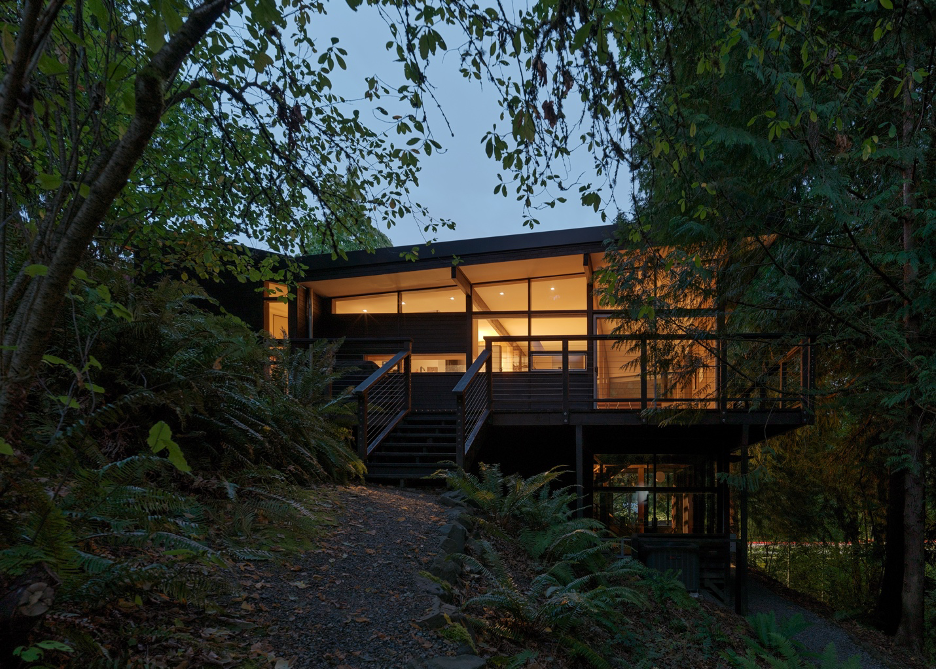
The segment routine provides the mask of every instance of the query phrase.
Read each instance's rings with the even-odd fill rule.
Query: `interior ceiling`
[[[325,297],[337,297],[434,287],[455,286],[454,281],[451,277],[451,268],[441,268],[357,277],[306,282],[305,285],[309,287],[318,295]]]
[[[581,254],[574,255],[512,261],[497,263],[459,266],[472,284],[517,279],[579,273],[583,273],[583,258]]]
[[[416,270],[377,275],[303,282],[317,294],[328,298],[424,288],[455,286],[450,267],[423,270]],[[471,284],[548,276],[583,273],[583,258],[581,254],[564,256],[473,265],[463,264],[459,266]]]

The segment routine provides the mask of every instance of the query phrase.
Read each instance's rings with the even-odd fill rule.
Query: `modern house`
[[[727,598],[732,589],[740,610],[745,608],[746,508],[743,492],[732,505],[730,489],[715,473],[747,470],[747,446],[811,422],[810,393],[815,375],[809,338],[777,334],[731,333],[729,310],[713,306],[690,317],[711,327],[687,329],[686,334],[611,336],[616,323],[594,294],[593,272],[605,263],[605,246],[613,227],[604,226],[434,244],[413,260],[411,247],[349,253],[346,260],[324,255],[302,258],[307,270],[289,307],[271,297],[263,301],[263,328],[298,345],[318,338],[343,338],[342,360],[358,371],[346,374],[343,383],[356,385],[358,405],[357,445],[372,478],[395,482],[429,475],[445,460],[469,467],[478,460],[528,474],[558,465],[568,466],[581,493],[582,509],[663,561],[683,561],[685,552],[659,552],[660,540],[679,540],[699,556],[702,585]],[[738,533],[735,579],[731,578],[732,529]],[[260,300],[238,306],[259,316]]]

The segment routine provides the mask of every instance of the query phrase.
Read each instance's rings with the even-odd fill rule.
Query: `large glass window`
[[[264,330],[271,334],[274,339],[289,339],[288,304],[279,299],[288,295],[288,287],[284,284],[266,281],[264,285]]]
[[[449,353],[442,354],[411,354],[411,372],[416,373],[457,372],[466,372],[465,354]],[[373,362],[379,369],[396,354],[375,354],[365,356],[365,361]]]
[[[405,291],[400,294],[401,304],[401,312],[406,313],[466,312],[466,295],[457,287],[451,288],[443,288],[413,291]]]
[[[648,532],[669,533],[715,533],[717,492],[714,461],[704,456],[691,454],[597,454],[594,459],[593,471],[594,503],[596,516],[619,535]]]
[[[694,339],[694,332],[687,328],[685,339],[647,340],[646,363],[647,401],[649,406],[682,407],[713,409],[715,405],[716,358],[712,348],[714,341]],[[625,340],[599,340],[596,345],[597,355],[597,378],[599,409],[639,409],[641,397],[641,343],[639,339]],[[609,318],[596,318],[596,334],[609,336],[617,322]]]
[[[524,317],[509,317],[505,318],[473,318],[473,361],[485,347],[484,338],[498,336],[526,336],[528,332],[528,319]],[[497,342],[492,346],[493,370],[497,372],[527,371],[529,366],[528,359],[529,343],[525,342]]]
[[[355,314],[398,313],[398,293],[388,293],[333,299],[333,314]]]
[[[475,285],[473,287],[473,311],[480,312],[528,311],[528,283],[526,279],[522,281]]]
[[[584,275],[532,279],[530,286],[531,307],[532,311],[551,310],[566,310],[571,311],[585,310],[587,301],[587,283]]]

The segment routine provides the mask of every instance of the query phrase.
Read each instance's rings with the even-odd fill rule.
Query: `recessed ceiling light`
[[[363,309],[362,311],[366,313],[367,311],[367,309]]]
[[[405,301],[400,304],[404,305],[407,304],[405,302]]]
[[[449,298],[451,299],[449,300],[454,300],[454,296],[453,296]]]
[[[504,292],[500,292],[499,296],[500,295],[503,296],[504,294]]]
[[[555,290],[555,287],[550,287],[550,290]]]

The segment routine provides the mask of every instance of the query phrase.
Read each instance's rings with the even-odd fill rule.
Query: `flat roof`
[[[456,257],[466,263],[485,263],[579,253],[591,253],[603,251],[605,241],[613,236],[614,224],[552,231],[532,232],[492,237],[377,249],[373,252],[359,251],[347,252],[347,259],[332,258],[330,254],[309,255],[298,259],[308,268],[305,273],[306,280],[355,276],[422,270],[452,265]],[[407,260],[406,255],[412,253],[415,247],[418,260]]]

